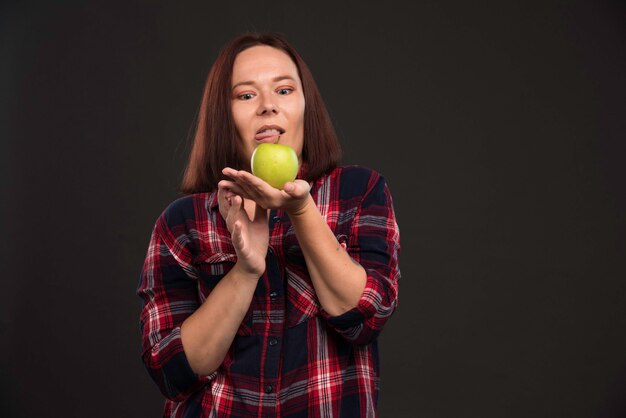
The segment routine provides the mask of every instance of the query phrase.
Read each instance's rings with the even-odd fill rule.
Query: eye
[[[249,100],[253,98],[254,96],[254,94],[250,93],[244,93],[237,96],[237,98],[241,100]]]
[[[284,88],[281,88],[276,92],[280,95],[287,95],[292,93],[293,91],[293,89],[288,87]]]

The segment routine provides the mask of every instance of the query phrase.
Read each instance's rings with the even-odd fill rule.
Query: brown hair
[[[258,45],[267,45],[283,51],[289,55],[297,67],[302,84],[305,102],[304,123],[304,140],[302,153],[303,169],[300,174],[302,178],[308,181],[314,180],[335,168],[341,159],[341,149],[331,120],[318,88],[308,67],[296,51],[282,35],[274,33],[244,33],[231,40],[220,52],[209,73],[204,89],[198,116],[193,144],[180,189],[184,193],[195,193],[215,190],[219,181],[225,178],[221,172],[224,167],[228,166],[238,169],[249,169],[249,162],[243,159],[242,145],[237,133],[231,111],[231,88],[233,64],[237,55],[245,49]]]

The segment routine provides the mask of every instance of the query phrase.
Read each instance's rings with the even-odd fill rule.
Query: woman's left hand
[[[300,179],[285,184],[282,191],[271,186],[266,182],[246,171],[242,170],[235,170],[229,167],[222,169],[222,173],[233,180],[223,180],[219,182],[220,186],[233,192],[233,193],[252,200],[265,209],[282,209],[290,213],[297,213],[304,209],[307,203],[307,199],[310,195],[310,186],[308,182]]]

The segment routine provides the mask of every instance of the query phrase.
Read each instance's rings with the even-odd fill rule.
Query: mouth
[[[284,134],[285,130],[281,127],[277,125],[264,125],[256,132],[255,136],[255,140],[259,142],[263,142],[265,143],[269,142],[273,143],[277,143],[280,138],[280,136]]]

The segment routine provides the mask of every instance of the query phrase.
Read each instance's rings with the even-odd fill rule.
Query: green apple
[[[251,165],[252,173],[277,189],[282,189],[285,183],[295,180],[298,170],[298,158],[294,149],[286,145],[267,143],[262,143],[256,147],[251,158]]]

